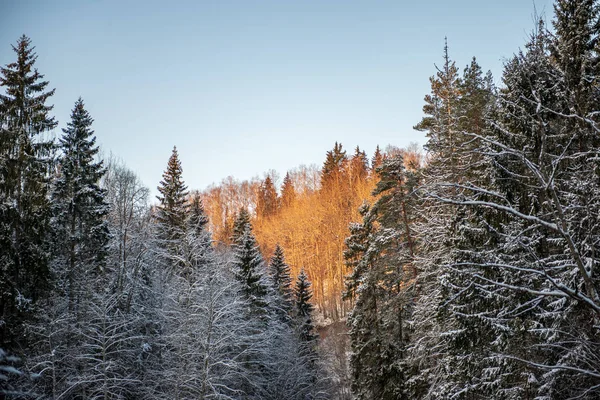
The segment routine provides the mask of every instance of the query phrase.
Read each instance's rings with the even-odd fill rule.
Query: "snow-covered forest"
[[[600,0],[556,0],[552,21],[539,20],[521,49],[508,59],[498,81],[474,59],[460,70],[446,45],[424,101],[423,119],[414,126],[427,137],[426,149],[387,147],[370,157],[357,146],[351,156],[336,142],[320,168],[302,167],[287,173],[279,188],[278,174],[269,171],[263,179],[239,182],[231,178],[200,191],[188,189],[177,149],[173,147],[154,201],[136,173],[115,157],[101,158],[92,119],[81,97],[75,101],[69,122],[59,124],[52,115],[52,86],[37,69],[34,47],[27,35],[13,43],[14,60],[0,70],[0,397],[19,399],[333,399],[341,400],[464,399],[600,399],[600,110]]]

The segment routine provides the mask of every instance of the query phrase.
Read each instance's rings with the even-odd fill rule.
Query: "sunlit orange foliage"
[[[345,277],[350,273],[344,263],[343,254],[349,223],[362,221],[357,209],[365,201],[373,202],[372,193],[378,178],[374,170],[370,168],[365,153],[356,148],[353,155],[347,156],[328,152],[324,166],[301,166],[289,172],[281,183],[275,171],[270,171],[264,179],[254,178],[249,181],[238,181],[231,177],[226,178],[218,185],[213,185],[201,193],[205,210],[209,218],[210,229],[217,244],[230,244],[233,222],[239,208],[246,207],[253,215],[253,228],[265,260],[269,260],[277,242],[284,250],[286,259],[295,277],[303,266],[313,284],[315,304],[324,316],[337,320],[346,315],[351,305],[341,300],[345,285]],[[418,148],[401,149],[388,146],[386,153],[398,152],[404,155],[407,168],[422,163],[421,154]],[[264,189],[272,184],[279,188],[280,194],[277,198],[277,210],[265,212],[265,205],[273,203],[272,192]],[[384,155],[378,152],[373,158],[377,165]],[[283,193],[282,182],[287,194]]]
[[[359,221],[358,206],[366,199],[370,199],[374,183],[368,175],[353,181],[349,175],[343,175],[335,186],[325,190],[306,191],[297,193],[294,201],[288,207],[281,207],[278,214],[269,218],[256,219],[254,225],[257,238],[265,255],[270,255],[277,242],[283,247],[288,262],[295,275],[303,266],[313,283],[315,304],[323,314],[336,320],[345,315],[349,310],[349,304],[342,302],[341,295],[345,286],[345,277],[348,273],[343,258],[344,242],[348,234],[348,226],[351,221]]]

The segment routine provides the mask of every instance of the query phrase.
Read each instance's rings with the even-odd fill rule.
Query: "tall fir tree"
[[[408,339],[407,319],[414,296],[414,281],[416,273],[413,263],[415,257],[416,239],[413,228],[416,213],[413,193],[416,186],[418,172],[406,172],[401,153],[387,156],[377,170],[379,180],[373,193],[377,200],[372,207],[363,206],[360,211],[363,216],[363,223],[350,225],[351,235],[346,242],[348,248],[344,255],[348,266],[354,268],[347,279],[347,294],[354,297],[354,307],[348,318],[349,332],[352,352],[350,362],[353,379],[352,389],[357,399],[406,399],[404,363],[405,349]]]
[[[237,214],[233,222],[232,233],[232,242],[235,244],[241,239],[245,232],[247,227],[252,231],[251,216],[246,207],[242,207]]]
[[[272,279],[274,288],[281,298],[282,298],[284,306],[288,312],[291,311],[292,293],[292,288],[291,286],[292,282],[289,264],[286,263],[283,249],[277,243],[273,255],[270,260],[269,267],[271,279]]]
[[[71,120],[63,131],[63,136],[59,141],[61,153],[58,166],[59,172],[54,184],[51,198],[53,215],[52,221],[54,254],[56,261],[57,274],[62,275],[69,300],[69,309],[73,310],[74,305],[85,289],[80,284],[89,284],[90,278],[99,276],[104,270],[109,233],[105,217],[109,210],[105,197],[105,190],[100,188],[100,181],[105,173],[102,161],[94,161],[99,150],[92,128],[93,119],[85,108],[83,100],[79,98],[75,104],[71,114]]]
[[[188,216],[189,207],[187,198],[188,194],[187,187],[182,178],[182,168],[176,147],[174,147],[168,162],[167,168],[163,174],[163,178],[158,187],[160,195],[156,197],[160,202],[157,208],[156,217],[158,224],[160,238],[165,249],[176,252],[175,248],[185,233]]]
[[[312,295],[311,283],[303,268],[301,270],[296,281],[294,292],[295,296],[295,313],[299,331],[300,339],[305,343],[311,347],[314,347],[317,337],[312,319],[312,314],[314,311],[314,307],[311,302]]]
[[[197,192],[192,195],[191,200],[189,206],[189,218],[188,223],[191,229],[198,235],[205,231],[209,221],[205,211],[204,205],[200,194]]]
[[[364,261],[375,231],[375,216],[371,211],[370,205],[365,201],[359,208],[359,213],[363,219],[362,223],[353,222],[349,224],[349,231],[350,235],[345,239],[344,262],[350,273],[346,278],[346,289],[344,293],[344,298],[354,301],[358,293],[358,288],[368,266]]]
[[[334,148],[326,153],[326,159],[323,165],[321,173],[321,190],[326,191],[340,187],[342,183],[341,181],[345,172],[348,159],[346,152],[343,148],[341,143],[335,142]]]
[[[431,94],[426,95],[423,110],[425,116],[413,129],[426,132],[428,139],[426,147],[431,159],[428,165],[432,175],[437,179],[456,181],[460,178],[457,166],[456,149],[459,143],[460,130],[458,126],[459,119],[457,113],[457,105],[459,97],[459,86],[460,80],[455,62],[450,59],[447,40],[444,49],[444,62],[442,67],[438,69],[436,76],[430,78],[431,88]]]
[[[50,217],[50,208],[47,195],[49,187],[49,174],[52,161],[53,141],[44,138],[43,133],[51,131],[58,124],[50,114],[53,107],[46,104],[55,91],[47,89],[48,83],[35,67],[37,56],[29,38],[23,35],[12,48],[16,54],[17,60],[0,69],[0,85],[4,90],[0,97],[0,222],[0,246],[3,250],[0,255],[0,313],[3,323],[0,329],[0,345],[10,349],[12,341],[20,331],[20,324],[31,303],[36,301],[49,286],[50,280],[47,243]]]
[[[369,166],[369,162],[365,152],[360,150],[359,146],[357,146],[354,153],[349,161],[349,165],[350,183],[352,187],[358,186],[358,183],[365,180],[368,175]]]
[[[381,164],[383,160],[384,156],[379,146],[378,144],[371,160],[371,172],[375,172],[376,170]]]
[[[255,306],[255,309],[259,314],[264,312],[264,308],[267,304],[265,297],[268,291],[264,276],[264,262],[257,243],[251,228],[251,223],[245,224],[243,233],[238,237],[234,243],[234,255],[235,275],[241,284],[241,289],[246,298]]]

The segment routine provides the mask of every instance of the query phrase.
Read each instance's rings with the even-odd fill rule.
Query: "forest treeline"
[[[424,157],[417,148],[377,150],[371,159],[358,147],[350,154],[337,142],[321,166],[301,167],[286,174],[282,180],[272,171],[262,179],[240,182],[231,177],[200,192],[189,192],[182,178],[182,168],[175,148],[160,185],[158,204],[150,208],[147,191],[133,172],[114,160],[98,161],[90,116],[79,99],[58,143],[43,134],[57,127],[47,103],[53,93],[36,69],[29,39],[22,37],[15,48],[18,60],[2,69],[0,186],[2,222],[0,226],[2,306],[0,380],[5,394],[15,397],[67,398],[374,399],[596,399],[600,397],[600,82],[600,3],[595,0],[556,0],[551,25],[540,19],[523,48],[506,61],[499,84],[474,59],[459,70],[446,45],[423,106],[424,117],[414,128],[427,136]],[[318,337],[313,320],[317,316],[331,326]]]
[[[148,190],[134,173],[116,159],[100,160],[92,118],[80,97],[75,103],[69,120],[57,141],[50,132],[59,125],[51,115],[53,92],[35,66],[37,56],[29,38],[23,35],[13,48],[17,59],[0,70],[3,93],[0,97],[0,381],[0,398],[30,399],[328,399],[334,384],[318,351],[318,337],[313,322],[312,285],[304,270],[292,276],[282,248],[275,248],[272,257],[265,261],[257,245],[249,212],[241,208],[233,223],[228,247],[215,248],[201,200],[189,195],[178,154],[174,148],[158,188],[157,203],[150,205]]]
[[[280,176],[274,171],[267,172],[265,179],[255,178],[249,181],[239,181],[230,176],[221,182],[193,195],[199,197],[204,205],[209,220],[210,230],[219,245],[228,245],[231,241],[232,229],[238,210],[243,208],[251,210],[256,236],[265,257],[269,257],[278,244],[285,249],[287,259],[295,275],[304,267],[314,285],[314,300],[321,315],[329,321],[338,321],[346,317],[352,302],[342,300],[348,268],[343,256],[349,223],[361,220],[359,208],[363,202],[374,199],[373,190],[379,178],[377,171],[385,156],[402,155],[408,168],[415,169],[422,164],[422,152],[415,143],[404,150],[390,145],[382,151],[378,146],[371,158],[357,146],[350,155],[340,143],[335,143],[334,148],[327,152],[322,166],[302,166],[287,172],[279,186]]]

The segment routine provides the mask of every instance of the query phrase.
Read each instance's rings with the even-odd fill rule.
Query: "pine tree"
[[[383,160],[384,156],[378,144],[375,151],[375,152],[371,160],[371,171],[375,173],[376,170],[381,164]]]
[[[312,298],[312,285],[303,269],[302,268],[297,278],[295,289],[296,316],[300,337],[303,342],[313,346],[318,337],[314,332],[314,326],[312,320],[312,314],[314,310],[314,307],[310,301]]]
[[[105,191],[98,186],[105,172],[102,161],[96,162],[94,159],[98,152],[94,132],[91,128],[93,120],[85,108],[83,100],[79,97],[71,113],[71,120],[63,131],[64,135],[60,140],[61,155],[59,159],[59,173],[52,192],[54,251],[59,276],[64,274],[65,284],[69,299],[69,309],[72,310],[76,301],[81,295],[84,289],[80,286],[89,282],[88,279],[101,273],[104,269],[109,233],[105,217],[109,210],[105,198]]]
[[[196,192],[192,195],[191,200],[189,206],[189,225],[194,231],[198,235],[205,231],[209,221],[205,211],[203,203],[200,194]]]
[[[552,45],[552,54],[563,77],[567,90],[566,95],[573,110],[581,115],[593,111],[594,103],[598,98],[598,93],[594,90],[598,83],[595,81],[599,72],[600,64],[597,56],[593,54],[597,51],[600,28],[598,21],[599,6],[596,0],[557,0],[554,5],[555,17],[553,21],[557,39]]]
[[[250,214],[246,208],[242,207],[239,211],[233,223],[232,232],[233,232],[232,237],[232,241],[234,245],[241,239],[245,232],[247,227],[249,227],[249,230],[252,231],[251,218]]]
[[[484,76],[475,59],[466,67],[461,80],[454,63],[449,60],[447,44],[444,51],[444,67],[439,70],[436,78],[431,78],[431,95],[426,96],[424,111],[427,115],[415,128],[426,131],[428,136],[427,148],[430,159],[424,171],[422,184],[418,191],[422,198],[420,218],[414,225],[415,236],[420,238],[422,256],[415,259],[414,268],[419,271],[416,282],[415,293],[428,293],[418,297],[411,317],[414,341],[408,348],[407,365],[410,397],[419,397],[439,393],[470,393],[476,386],[483,387],[477,375],[488,367],[486,354],[478,352],[484,348],[460,348],[464,344],[469,344],[469,338],[478,335],[462,326],[462,315],[484,309],[484,301],[472,302],[476,291],[467,268],[454,266],[465,259],[462,248],[468,249],[468,241],[482,236],[485,225],[476,222],[482,215],[474,215],[464,207],[457,206],[456,202],[471,194],[469,188],[490,181],[490,159],[485,157],[486,147],[485,137],[489,137],[488,121],[494,101],[491,74]],[[459,299],[464,294],[464,305]]]
[[[234,254],[235,276],[240,282],[242,287],[242,291],[245,296],[256,308],[257,312],[261,313],[266,305],[265,297],[267,293],[267,287],[263,278],[264,262],[257,243],[251,229],[251,225],[249,223],[244,226],[244,232],[238,237],[234,243]]]
[[[292,295],[290,267],[286,264],[283,249],[277,244],[269,264],[270,275],[275,289],[282,299],[287,310],[291,308]]]
[[[444,50],[444,63],[435,76],[430,78],[431,88],[431,93],[425,96],[425,105],[422,110],[426,116],[413,129],[427,132],[428,141],[426,146],[431,158],[429,165],[430,174],[437,179],[454,182],[460,180],[460,173],[458,169],[458,161],[456,157],[456,149],[459,145],[460,130],[458,126],[457,106],[459,97],[459,89],[460,79],[458,75],[458,69],[449,56],[447,41]]]
[[[365,152],[360,150],[359,146],[357,146],[353,155],[350,159],[349,164],[350,183],[352,187],[357,187],[359,182],[363,181],[367,178],[369,166],[369,162]]]
[[[0,271],[0,317],[4,322],[0,330],[0,345],[10,350],[8,343],[14,335],[18,335],[19,324],[32,302],[36,301],[49,286],[50,280],[47,251],[47,234],[49,229],[50,209],[47,194],[49,186],[48,175],[52,160],[53,141],[45,139],[40,135],[51,130],[58,124],[50,114],[53,107],[46,104],[55,91],[47,89],[48,83],[35,67],[37,57],[28,37],[23,35],[12,48],[18,59],[0,69],[0,84],[6,91],[0,95],[0,222]]]
[[[187,203],[187,187],[182,179],[182,169],[178,154],[176,147],[174,147],[165,172],[163,174],[163,179],[158,187],[160,194],[157,198],[161,204],[157,207],[156,218],[158,225],[160,234],[160,238],[167,249],[174,249],[177,245],[178,240],[182,238],[185,232],[189,206]]]
[[[371,211],[370,205],[365,201],[359,208],[359,212],[363,219],[362,223],[350,223],[349,228],[350,235],[345,240],[346,249],[343,254],[346,267],[350,270],[350,274],[346,278],[346,289],[344,293],[344,299],[354,300],[358,294],[358,288],[363,277],[366,273],[367,263],[364,262],[366,254],[373,239],[375,216]]]
[[[341,143],[336,142],[333,149],[326,153],[326,159],[322,168],[321,177],[321,190],[329,190],[332,188],[338,188],[341,184],[341,180],[343,177],[348,159],[345,150],[343,150]]]

